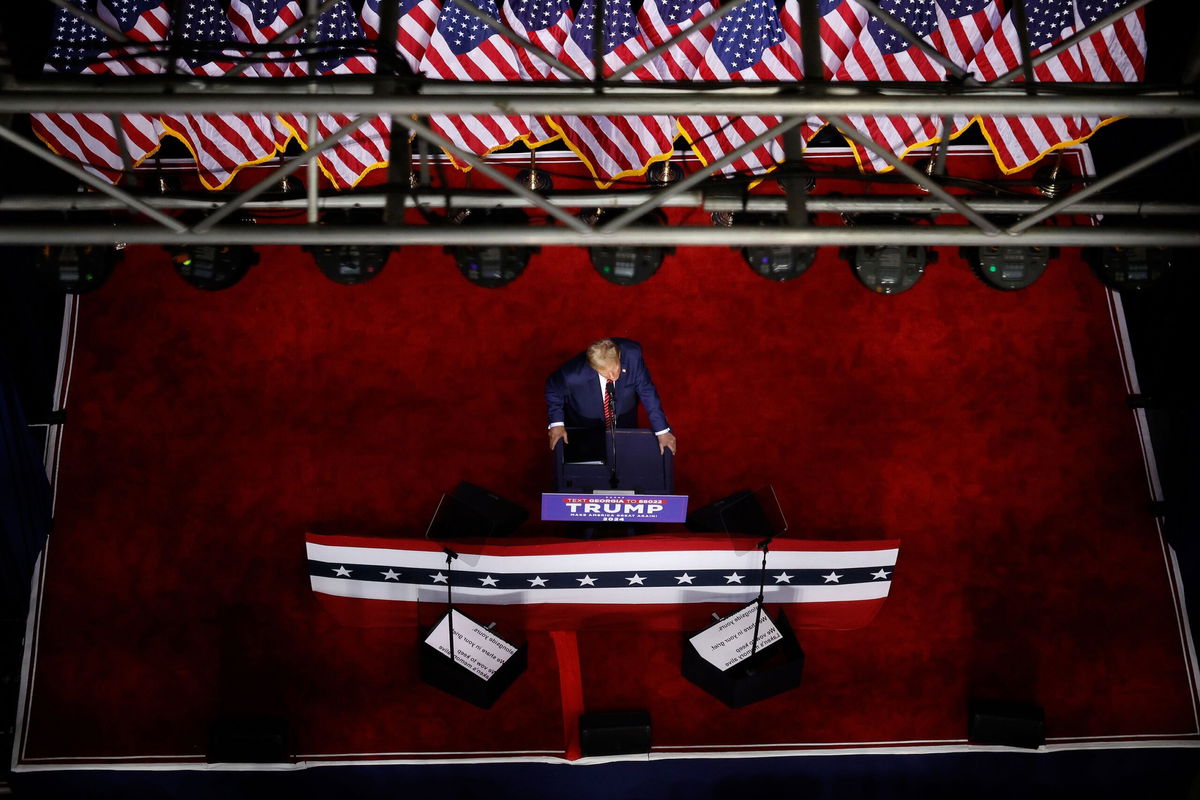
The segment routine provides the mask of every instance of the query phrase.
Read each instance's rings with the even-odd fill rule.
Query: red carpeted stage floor
[[[592,339],[613,334],[640,340],[679,440],[676,488],[700,505],[744,486],[775,485],[796,537],[819,539],[899,538],[903,544],[891,596],[872,625],[858,631],[801,631],[808,660],[802,686],[777,698],[733,712],[679,677],[680,637],[661,633],[580,633],[582,704],[589,710],[649,708],[657,754],[699,749],[937,746],[963,743],[968,696],[1022,699],[1043,704],[1052,742],[1196,741],[1197,721],[1188,641],[1182,636],[1170,562],[1150,511],[1146,475],[1107,296],[1074,251],[1064,252],[1032,289],[1007,294],[988,289],[947,249],[914,290],[892,298],[869,294],[832,250],[795,282],[775,285],[752,274],[729,249],[680,249],[647,284],[627,289],[601,281],[578,250],[546,249],[515,284],[495,292],[469,287],[439,249],[399,251],[373,283],[347,288],[326,281],[297,247],[275,247],[237,288],[207,296],[182,284],[157,248],[133,248],[106,288],[81,300],[56,503],[24,703],[18,767],[203,761],[209,720],[222,713],[277,713],[287,718],[306,759],[449,757],[453,754],[561,756],[566,750],[558,658],[549,634],[530,634],[529,670],[491,711],[482,711],[425,686],[415,678],[414,630],[341,628],[320,608],[307,583],[303,533],[420,534],[441,494],[461,479],[479,483],[533,508],[550,475],[541,391],[546,374]]]

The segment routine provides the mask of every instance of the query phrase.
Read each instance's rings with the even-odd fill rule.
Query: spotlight
[[[318,245],[303,248],[311,254],[320,271],[333,282],[345,285],[356,285],[372,279],[382,271],[390,254],[390,248],[383,246],[345,244],[341,245]]]
[[[918,281],[935,254],[922,246],[907,246],[885,245],[881,246],[859,246],[854,249],[852,260],[855,275],[862,284],[876,293],[892,295],[907,291]]]
[[[252,266],[258,262],[259,256],[250,245],[225,246],[211,245],[189,245],[183,248],[170,248],[175,270],[185,282],[194,287],[206,291],[218,291],[230,288],[241,280]]]
[[[107,281],[121,257],[123,246],[101,245],[65,245],[61,246],[44,246],[37,252],[35,269],[52,285],[68,294],[85,294],[97,289]]]
[[[520,170],[516,175],[516,180],[531,191],[542,193],[553,189],[553,182],[551,176],[546,172],[536,167],[536,150],[530,150],[530,163],[529,168]]]
[[[1042,195],[1048,199],[1054,199],[1067,192],[1071,187],[1071,175],[1069,170],[1063,168],[1063,151],[1060,150],[1053,165],[1044,165],[1038,168],[1034,175],[1034,185]]]
[[[625,286],[641,283],[653,276],[661,266],[664,256],[675,252],[673,247],[644,247],[628,245],[611,247],[603,246],[589,248],[589,255],[594,269],[604,278],[614,284]],[[659,209],[642,218],[651,225],[661,226],[666,224],[666,217]],[[587,219],[594,219],[593,225],[602,223],[612,212],[606,210],[598,214],[589,213]]]
[[[805,193],[811,194],[815,191],[817,182],[816,177],[803,159],[789,159],[782,163],[774,174],[777,185],[786,192],[790,180],[798,180],[802,183]]]
[[[987,285],[996,289],[1008,291],[1026,288],[1031,285],[1043,274],[1049,259],[1057,255],[1055,248],[993,245],[980,248],[964,248],[962,253],[969,261],[975,274]]]
[[[459,270],[473,284],[486,288],[497,288],[507,285],[520,276],[527,266],[531,255],[541,248],[486,245],[457,245],[445,248],[445,251],[453,255]],[[505,227],[528,226],[529,220],[525,212],[519,209],[491,209],[480,211],[472,211],[456,216],[457,224],[466,226],[486,224]]]
[[[817,248],[809,246],[767,245],[750,243],[740,249],[747,264],[753,272],[767,279],[782,282],[797,278],[809,268],[815,259]],[[739,215],[738,226],[781,227],[785,226],[785,216],[773,214],[769,215]],[[746,238],[753,241],[754,236],[752,231],[745,230]]]
[[[319,270],[330,280],[343,285],[353,285],[365,282],[375,277],[385,266],[391,251],[389,246],[351,244],[306,245],[303,249],[312,255]],[[347,226],[369,224],[377,221],[377,217],[368,212],[340,211],[330,211],[324,216],[323,223]]]
[[[1106,287],[1122,293],[1143,291],[1159,280],[1172,267],[1172,251],[1165,247],[1122,247],[1112,246],[1085,250],[1084,255],[1097,277]]]
[[[516,180],[524,186],[532,191],[541,193],[553,189],[553,184],[552,179],[549,174],[542,170],[534,168],[529,169],[522,169],[516,175]]]
[[[647,170],[645,174],[646,183],[652,186],[663,187],[681,180],[683,176],[683,172],[681,168],[670,160],[666,159],[652,164]]]
[[[253,265],[258,263],[259,255],[251,245],[186,245],[163,247],[171,256],[175,271],[187,283],[195,288],[206,291],[218,291],[230,288],[241,280]],[[202,212],[186,212],[179,217],[181,222],[192,225],[204,218]],[[233,218],[233,225],[255,225],[255,219],[247,214]]]

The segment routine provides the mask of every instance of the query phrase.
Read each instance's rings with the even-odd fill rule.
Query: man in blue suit
[[[650,374],[643,361],[641,345],[634,341],[622,338],[606,338],[593,343],[549,376],[545,388],[548,417],[549,449],[554,449],[559,440],[568,441],[566,426],[602,428],[606,425],[606,404],[618,427],[636,427],[638,399],[646,409],[652,428],[657,436],[661,453],[665,447],[676,453],[676,437],[672,434]],[[611,401],[605,400],[611,389]]]

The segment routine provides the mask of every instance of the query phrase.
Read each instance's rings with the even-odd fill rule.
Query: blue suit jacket
[[[603,403],[598,374],[588,363],[585,351],[578,354],[549,376],[546,382],[545,393],[549,423],[562,422],[569,426],[604,426]],[[650,374],[644,363],[640,344],[629,339],[613,338],[619,349],[622,374],[616,382],[614,394],[619,427],[637,427],[636,411],[639,398],[647,413],[653,431],[665,430],[669,425]]]

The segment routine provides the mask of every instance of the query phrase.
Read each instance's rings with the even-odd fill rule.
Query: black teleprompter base
[[[706,661],[688,639],[683,643],[682,676],[732,708],[739,708],[775,696],[798,686],[801,680],[805,657],[785,614],[781,613],[773,620],[783,638],[760,650],[753,656],[723,671]]]
[[[515,653],[488,679],[484,679],[469,669],[428,644],[425,640],[441,621],[423,631],[418,645],[419,675],[424,682],[458,698],[484,709],[489,709],[526,669],[528,662],[527,644],[518,646]]]

